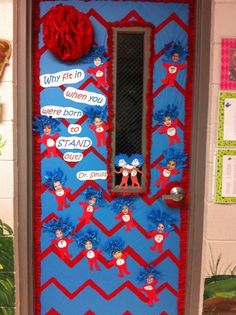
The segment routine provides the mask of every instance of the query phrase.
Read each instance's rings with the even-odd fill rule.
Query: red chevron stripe
[[[164,283],[156,289],[156,293],[158,294],[164,290],[165,289],[169,290],[171,293],[177,297],[178,297],[178,291],[177,291],[168,283],[166,282]]]
[[[87,287],[91,287],[93,289],[106,300],[110,300],[120,293],[122,291],[125,289],[128,289],[134,293],[138,298],[144,302],[148,301],[147,300],[146,296],[143,295],[134,285],[134,284],[129,281],[124,282],[124,283],[115,290],[109,294],[108,294],[93,281],[92,280],[88,280],[73,292],[71,292],[64,287],[58,280],[53,277],[52,277],[41,286],[41,292],[43,292],[48,286],[52,285],[56,286],[66,297],[70,299],[74,299],[77,295],[79,295],[81,291],[85,290]],[[169,289],[169,287],[166,288]]]
[[[188,26],[174,13],[172,13],[167,19],[157,26],[155,28],[155,33],[157,33],[162,30],[165,26],[171,22],[176,22],[179,26],[183,28],[185,32],[188,32]]]
[[[79,120],[74,123],[76,124],[80,124],[81,125],[87,120],[87,116],[85,115],[83,115]],[[72,123],[68,122],[65,118],[62,118],[61,122],[67,127]]]
[[[161,312],[160,315],[168,315],[168,313],[164,311],[165,312]]]
[[[104,158],[104,156],[99,153],[95,148],[91,146],[91,147],[84,151],[83,156],[85,157],[91,152],[95,154],[93,155],[96,155],[100,160],[106,164],[107,162],[106,158]]]
[[[151,168],[154,168],[157,164],[158,166],[159,162],[165,157],[162,155],[160,155],[155,161],[151,163]]]
[[[92,217],[91,221],[105,234],[108,236],[112,236],[114,234],[124,226],[124,223],[122,221],[120,222],[116,225],[110,230],[109,230],[99,221],[94,217]]]
[[[158,130],[158,128],[161,126],[157,124],[156,125],[152,127],[152,133],[153,133]]]
[[[58,218],[58,216],[54,213],[52,213],[50,214],[41,221],[41,225],[43,225],[43,224],[48,222],[52,220],[53,219],[57,220]]]
[[[176,88],[177,88],[182,95],[186,97],[187,95],[186,91],[176,80],[174,83]]]
[[[131,315],[133,314],[128,311],[126,311],[126,312],[121,315]]]
[[[151,205],[157,200],[160,198],[163,190],[159,190],[157,193],[150,197],[149,197],[146,195],[140,195],[140,196],[146,204],[150,206]]]
[[[83,314],[86,315],[97,315],[95,313],[90,310],[85,313]]]
[[[40,56],[45,53],[45,52],[47,49],[46,45],[43,45],[38,51],[39,56]],[[44,89],[44,88],[43,87],[43,89]]]
[[[154,98],[164,90],[167,86],[168,85],[162,85],[158,88],[157,89],[153,94],[153,98]]]
[[[107,162],[107,160],[93,147],[89,147],[89,148],[83,151],[83,158],[85,158],[88,154],[92,153],[97,156],[100,160],[106,164]],[[59,150],[57,148],[58,157],[60,157],[68,166],[72,168],[76,166],[79,162],[70,162],[63,160],[63,153]],[[45,158],[46,154],[46,150],[42,152],[41,159]]]
[[[97,89],[97,84],[96,80],[92,77],[90,77],[78,87],[76,88],[82,90],[84,90],[89,84],[93,84]],[[102,87],[98,88],[101,92],[107,96],[108,96],[108,91],[106,90]],[[64,85],[60,85],[59,88],[64,92],[66,88]]]
[[[86,181],[85,181],[83,185],[79,187],[76,191],[69,196],[69,199],[70,201],[74,201],[79,195],[79,194],[85,190],[90,186],[91,186],[96,189],[101,189],[104,197],[108,202],[111,202],[113,200],[112,196],[110,196],[98,183],[94,181],[88,181],[90,180]]]
[[[179,261],[177,257],[169,250],[167,250],[164,252],[150,263],[143,259],[132,247],[128,246],[127,246],[125,250],[133,260],[141,266],[146,267],[148,267],[151,263],[151,265],[156,266],[168,258],[172,260],[176,265],[177,266],[179,266]],[[67,259],[62,261],[69,267],[72,268],[81,261],[84,257],[81,251],[78,255],[71,260]],[[41,253],[41,260],[42,260],[47,256],[52,253],[56,254],[60,259],[60,257],[59,253],[57,249],[54,245],[50,245],[49,247],[42,252]],[[98,260],[109,270],[112,266],[109,265],[109,261],[103,256],[101,254],[98,258]]]
[[[86,15],[89,17],[93,17],[94,18],[101,24],[106,28],[109,26],[109,23],[100,15],[93,9],[90,9],[87,13]]]
[[[166,250],[166,251],[150,263],[151,265],[156,266],[158,265],[166,259],[168,258],[172,260],[176,265],[178,267],[180,266],[180,262],[178,258],[169,250]]]
[[[44,314],[47,315],[62,315],[53,308],[51,308],[47,313]]]
[[[138,14],[136,10],[134,10],[130,11],[123,19],[121,19],[120,23],[126,23],[124,22],[134,21],[135,18],[135,21],[141,23],[145,23],[145,20]]]

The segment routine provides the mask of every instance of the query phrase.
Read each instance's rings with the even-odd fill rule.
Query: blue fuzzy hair
[[[76,242],[79,247],[84,248],[87,241],[90,241],[95,248],[99,243],[100,241],[100,239],[96,230],[93,230],[89,229],[85,232],[79,232],[73,235],[74,238]]]
[[[165,228],[165,232],[172,231],[174,230],[173,226],[171,225],[175,223],[175,221],[176,221],[174,217],[170,215],[165,212],[161,212],[161,211],[157,209],[153,209],[148,215],[147,218],[148,220],[151,224],[152,228],[156,228],[159,224],[163,224]]]
[[[125,247],[125,242],[120,238],[112,238],[111,240],[110,238],[104,247],[104,251],[112,257],[115,252],[119,251],[123,251]]]
[[[62,184],[62,186],[64,185],[67,179],[67,175],[66,177],[63,172],[60,168],[56,169],[52,170],[54,171],[47,171],[45,177],[44,175],[45,180],[44,185],[51,189],[54,189],[54,183],[58,181]]]
[[[114,164],[116,167],[120,167],[119,165],[119,161],[123,159],[125,160],[126,164],[128,164],[129,160],[129,158],[127,154],[119,154],[115,156],[114,160]]]
[[[155,279],[159,279],[161,275],[159,271],[154,267],[150,265],[149,267],[143,268],[141,269],[137,278],[138,282],[142,283],[145,282],[148,277],[148,276],[152,275],[154,278]]]
[[[169,161],[175,161],[176,163],[176,167],[181,168],[183,168],[187,166],[187,164],[185,163],[187,159],[187,154],[178,150],[174,148],[171,148],[163,152],[164,159],[161,161],[160,165],[166,166],[167,165]]]
[[[104,199],[103,194],[101,190],[102,189],[95,189],[92,187],[88,187],[85,192],[85,196],[86,200],[90,200],[92,197],[96,198],[96,205],[99,205],[100,206],[104,204]]]
[[[94,59],[99,58],[101,58],[102,64],[110,58],[106,56],[106,48],[103,46],[93,46],[93,47],[90,51],[86,56],[82,58],[82,63],[87,63],[85,64],[92,63],[93,63]]]
[[[168,61],[172,61],[172,56],[174,53],[178,53],[179,55],[179,59],[178,63],[179,63],[183,62],[188,54],[187,50],[184,49],[184,48],[179,41],[175,42],[176,41],[173,41],[168,44],[165,45],[165,50],[164,54],[167,60]]]
[[[58,119],[52,118],[50,115],[49,117],[44,115],[38,115],[40,116],[35,116],[33,123],[32,121],[33,126],[33,130],[34,132],[38,132],[43,135],[45,126],[51,126],[52,130],[53,133],[61,131],[60,130],[58,126],[60,125],[60,120]]]
[[[154,113],[153,117],[156,122],[160,125],[164,125],[164,119],[165,117],[169,117],[173,120],[174,119],[179,115],[179,111],[177,106],[173,104],[171,105],[169,104],[165,110],[159,110]]]
[[[89,106],[84,109],[84,114],[88,117],[88,121],[93,123],[95,118],[101,118],[102,121],[105,121],[107,118],[107,106],[102,106],[104,107],[98,106]]]
[[[63,236],[68,236],[74,229],[74,228],[73,224],[69,221],[71,219],[67,218],[63,219],[64,218],[60,217],[57,219],[53,219],[48,222],[43,224],[43,230],[46,232],[54,233],[54,235],[57,230],[61,230],[63,234]]]
[[[141,154],[132,154],[129,158],[129,164],[133,165],[132,164],[132,162],[135,158],[136,159],[140,162],[139,163],[138,167],[141,167],[144,163],[144,159]]]
[[[134,208],[133,206],[135,198],[134,197],[126,196],[128,197],[124,196],[125,197],[121,196],[117,196],[119,197],[116,197],[113,204],[113,208],[112,208],[115,212],[116,213],[118,214],[121,210],[124,205],[125,205],[129,208],[135,209]]]

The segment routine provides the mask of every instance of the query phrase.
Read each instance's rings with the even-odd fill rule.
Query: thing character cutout
[[[68,237],[71,233],[73,231],[74,227],[70,221],[69,222],[69,218],[67,218],[63,220],[62,218],[58,218],[58,220],[54,219],[43,225],[43,230],[47,232],[53,233],[53,234],[57,237],[51,240],[51,244],[55,245],[58,251],[59,255],[62,260],[66,260],[71,258],[68,247],[73,241],[73,239]]]
[[[71,192],[71,188],[68,188],[64,187],[64,185],[67,179],[63,172],[60,168],[59,168],[55,170],[51,172],[52,171],[47,171],[45,176],[44,176],[46,180],[44,184],[48,187],[48,191],[55,197],[57,204],[57,210],[61,211],[64,208],[68,208],[71,206],[67,203],[67,199],[69,198]]]
[[[143,268],[140,272],[138,277],[138,281],[141,283],[144,283],[140,289],[138,290],[141,292],[145,293],[147,297],[147,304],[151,306],[154,302],[156,303],[160,301],[160,300],[157,295],[156,290],[157,289],[156,287],[158,283],[158,279],[160,278],[160,274],[154,267],[150,266],[149,267]]]
[[[118,270],[118,277],[122,278],[125,275],[130,275],[130,273],[127,267],[127,260],[128,254],[124,249],[125,244],[123,240],[120,238],[113,238],[115,239],[110,239],[104,249],[113,259],[109,261],[109,266],[116,266]]]
[[[156,229],[157,230],[153,230],[148,233],[149,237],[154,239],[153,240],[153,245],[149,248],[153,251],[157,251],[160,255],[163,251],[164,240],[170,235],[170,232],[174,230],[173,226],[171,225],[176,221],[173,217],[166,213],[165,212],[161,213],[160,210],[152,210],[148,216],[148,219],[151,223],[153,228],[154,225]]]
[[[166,185],[172,176],[177,174],[179,173],[179,169],[186,167],[185,161],[187,160],[187,157],[185,153],[180,152],[173,148],[170,149],[163,152],[163,154],[164,158],[162,162],[156,166],[156,167],[160,174],[158,181],[154,184],[159,187],[160,185],[161,189],[165,189]]]
[[[42,115],[38,115],[40,116],[36,116],[33,122],[33,127],[34,125],[33,131],[38,132],[39,132],[41,137],[37,140],[38,143],[43,144],[46,146],[46,157],[49,158],[52,156],[56,157],[58,156],[58,152],[56,146],[56,140],[58,139],[60,130],[58,126],[60,125],[60,121],[51,117],[49,117]]]
[[[115,156],[114,163],[115,167],[119,168],[119,171],[115,170],[113,172],[117,174],[122,174],[122,178],[120,184],[119,183],[119,188],[123,188],[121,187],[127,188],[128,186],[129,175],[131,170],[131,166],[128,163],[129,159],[127,155],[125,154],[117,154],[119,155]]]
[[[136,187],[141,188],[140,184],[138,180],[138,173],[140,173],[143,177],[144,173],[139,169],[144,164],[144,160],[142,156],[143,155],[137,154],[132,154],[129,159],[129,163],[132,167],[130,173],[131,179],[131,183],[132,187],[138,186]]]
[[[105,121],[107,117],[107,106],[103,107],[99,106],[91,106],[85,108],[84,112],[87,116],[90,123],[88,126],[91,130],[93,130],[96,137],[97,143],[97,147],[106,146],[106,134],[109,128],[108,127],[108,123],[106,122]]]
[[[105,50],[106,51],[105,47],[99,46],[101,47],[94,47],[89,55],[91,61],[91,59],[92,59],[94,66],[93,68],[89,68],[87,71],[88,73],[93,75],[96,79],[97,82],[97,86],[99,89],[102,85],[104,88],[108,87],[108,84],[106,80],[106,70],[108,66],[108,58],[105,56],[106,54]]]
[[[134,209],[133,202],[134,204],[134,198],[130,197],[117,197],[114,202],[113,206],[113,210],[118,214],[115,217],[116,220],[120,220],[125,225],[125,229],[126,231],[130,231],[131,229],[132,228],[136,227],[135,223],[133,219],[133,213],[130,209]]]
[[[162,81],[163,84],[166,85],[173,87],[175,86],[175,80],[179,71],[184,69],[186,66],[185,59],[187,55],[187,53],[182,46],[179,41],[177,42],[172,41],[170,44],[165,45],[166,49],[164,55],[165,53],[165,58],[163,61],[162,65],[166,70],[166,77]]]
[[[78,233],[74,235],[75,240],[79,247],[83,248],[82,253],[87,259],[89,265],[89,269],[91,272],[95,268],[96,270],[100,270],[100,268],[98,264],[98,257],[102,254],[102,250],[93,249],[99,244],[99,240],[97,231],[93,230],[87,230],[86,232],[82,233]]]
[[[102,206],[104,202],[103,194],[102,194],[101,190],[96,190],[91,187],[90,187],[86,190],[85,195],[86,201],[79,202],[83,209],[82,217],[79,218],[80,223],[84,223],[85,225],[89,224],[91,219],[93,215],[96,210],[100,209],[100,206]],[[96,204],[97,206],[94,205]]]
[[[156,120],[159,126],[158,132],[161,134],[165,134],[168,136],[169,142],[169,146],[173,145],[175,142],[179,144],[180,143],[180,139],[177,132],[177,128],[180,124],[180,122],[178,118],[177,117],[179,113],[176,105],[168,105],[166,109],[167,110],[158,110],[158,111],[154,113],[154,120]]]

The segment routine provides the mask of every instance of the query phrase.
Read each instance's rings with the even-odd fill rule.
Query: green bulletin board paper
[[[218,146],[236,146],[236,118],[236,105],[236,92],[220,92],[219,102],[220,100],[219,109],[218,134]]]
[[[216,181],[216,202],[219,203],[236,203],[236,179],[235,175],[236,165],[236,150],[218,150],[217,153],[217,158]]]

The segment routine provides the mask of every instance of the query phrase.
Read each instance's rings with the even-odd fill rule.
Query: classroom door
[[[35,286],[35,314],[60,315],[129,315],[171,315],[184,314],[187,245],[191,123],[193,44],[193,0],[181,1],[61,1],[39,0],[35,6],[34,27],[34,112],[33,122],[34,144],[34,200]]]

